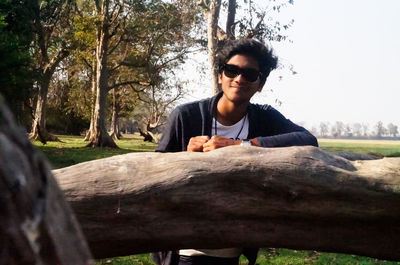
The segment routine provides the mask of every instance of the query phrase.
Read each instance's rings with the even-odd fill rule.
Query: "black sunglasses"
[[[225,75],[229,78],[234,78],[240,74],[241,75],[249,82],[254,82],[259,78],[260,74],[261,73],[257,70],[252,68],[241,68],[235,65],[229,64],[225,64],[223,67],[223,71]]]

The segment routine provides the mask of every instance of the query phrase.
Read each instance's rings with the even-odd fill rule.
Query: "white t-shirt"
[[[213,118],[212,125],[212,136],[217,135],[222,136],[233,139],[234,140],[239,140],[247,139],[248,135],[249,126],[249,122],[246,114],[242,119],[233,125],[229,126],[226,126],[221,124]],[[215,127],[216,124],[216,129]]]
[[[239,140],[247,139],[248,135],[249,124],[247,114],[240,121],[235,124],[230,126],[226,126],[221,124],[213,118],[212,131],[212,136],[217,135],[222,136],[236,140],[241,139]],[[242,250],[241,248],[226,248],[222,249],[187,249],[179,250],[179,255],[188,256],[204,255],[216,257],[233,258],[237,257],[241,254]]]

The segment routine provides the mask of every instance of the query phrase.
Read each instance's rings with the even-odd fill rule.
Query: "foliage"
[[[180,98],[182,91],[182,82],[177,76],[175,72],[196,46],[195,39],[192,33],[197,21],[199,12],[194,1],[175,0],[167,2],[159,0],[127,2],[110,1],[110,9],[116,15],[110,27],[115,28],[111,32],[107,58],[108,80],[108,90],[115,89],[117,118],[135,119],[143,123],[145,128],[150,124],[158,126],[165,120],[167,112],[174,101]],[[95,96],[93,90],[89,89],[96,80],[96,64],[95,55],[97,39],[96,28],[101,22],[101,17],[93,13],[94,7],[93,1],[83,0],[77,2],[78,15],[74,17],[74,41],[80,45],[72,53],[68,69],[73,69],[68,79],[71,87],[66,111],[75,111],[77,115],[86,118],[90,118]],[[125,11],[119,13],[114,11],[120,9]],[[134,116],[139,112],[140,116]]]
[[[134,118],[144,130],[150,131],[157,128],[165,122],[169,110],[178,99],[184,94],[183,81],[178,76],[177,71],[190,54],[196,49],[196,40],[191,33],[196,26],[194,22],[199,13],[192,1],[175,1],[168,3],[158,0],[154,0],[135,9],[129,20],[127,44],[123,47],[126,55],[119,68],[115,70],[115,75],[119,78],[113,82],[119,84],[126,84],[118,89],[123,89],[123,93],[118,92],[119,95],[126,94],[128,87],[132,93],[130,98],[120,96],[118,103],[121,109],[125,108],[125,118],[129,109]],[[136,104],[133,108],[131,103]]]
[[[236,36],[247,38],[255,38],[270,42],[274,41],[279,42],[288,40],[288,37],[285,32],[294,25],[294,19],[290,19],[289,21],[279,21],[276,19],[278,13],[289,5],[293,5],[293,1],[282,0],[264,1],[259,3],[255,3],[251,0],[250,0],[237,3],[237,9],[242,9],[244,14],[238,17],[235,23],[237,24],[236,31]],[[226,2],[222,6],[227,7]]]
[[[29,46],[32,39],[31,28],[32,15],[30,12],[30,1],[26,0],[18,1],[0,0],[0,86],[0,91],[8,103],[16,117],[18,122],[25,125],[30,121],[30,110],[27,106],[32,90],[32,85],[34,73],[31,68],[31,58],[29,52]]]
[[[387,128],[389,135],[394,136],[392,137],[396,137],[399,133],[398,128],[398,126],[393,124],[394,123],[389,123],[387,127]]]

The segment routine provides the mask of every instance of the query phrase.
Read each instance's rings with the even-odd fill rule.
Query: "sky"
[[[278,110],[288,118],[296,122],[300,122],[308,127],[317,126],[321,122],[330,122],[341,121],[347,123],[369,123],[372,127],[380,120],[386,125],[390,122],[400,126],[400,15],[400,0],[298,0],[284,8],[280,14],[282,20],[294,18],[295,22],[291,29],[287,33],[292,42],[270,43],[283,65],[293,65],[297,75],[292,75],[286,70],[272,72],[262,93],[255,96],[253,102],[275,105]],[[283,103],[279,106],[275,104],[275,97]],[[212,91],[207,89],[206,94]]]

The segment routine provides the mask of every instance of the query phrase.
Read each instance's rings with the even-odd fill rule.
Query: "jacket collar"
[[[206,128],[203,128],[203,133],[211,137],[212,129],[212,125],[213,113],[215,113],[219,99],[222,97],[223,93],[221,90],[219,93],[212,97],[210,99],[208,107],[208,117],[206,118],[207,122],[204,124]],[[255,137],[255,133],[256,127],[255,128],[256,123],[254,121],[255,116],[254,113],[254,105],[250,103],[247,108],[247,111],[249,123],[249,129],[248,138],[250,139]]]

